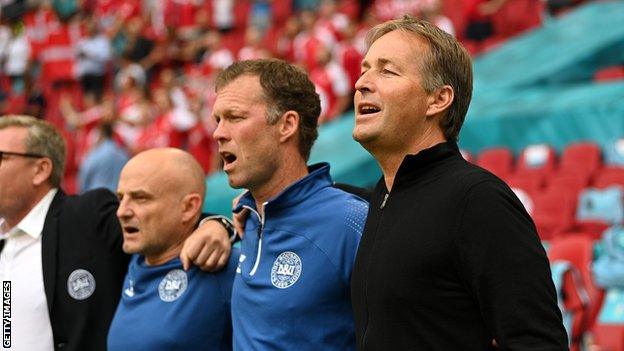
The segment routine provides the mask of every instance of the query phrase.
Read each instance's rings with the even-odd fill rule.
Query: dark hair
[[[429,43],[429,53],[423,58],[421,67],[418,68],[423,77],[423,88],[428,94],[445,85],[451,86],[454,92],[454,100],[448,109],[446,116],[440,120],[440,126],[444,133],[445,138],[450,141],[456,141],[466,115],[471,99],[473,78],[471,58],[466,50],[454,37],[426,21],[417,19],[411,16],[407,15],[402,18],[385,22],[376,26],[369,31],[366,40],[369,47],[378,39],[387,33],[397,30],[417,35]]]
[[[319,97],[315,90],[314,84],[310,80],[305,71],[284,61],[276,59],[258,59],[236,62],[220,73],[216,80],[216,88],[217,92],[239,77],[245,75],[257,76],[262,87],[264,99],[268,109],[267,118],[268,123],[273,124],[285,113],[289,111],[296,111],[300,117],[299,132],[299,149],[303,158],[307,161],[312,147],[318,135],[317,126],[321,109]]]

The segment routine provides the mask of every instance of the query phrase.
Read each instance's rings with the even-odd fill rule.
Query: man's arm
[[[192,263],[204,271],[213,272],[220,270],[225,266],[231,253],[231,245],[234,235],[232,224],[225,216],[206,216],[200,223],[198,227],[185,241],[180,256],[184,269],[188,270]]]
[[[458,243],[459,258],[458,265],[463,280],[468,289],[477,300],[483,317],[500,349],[507,350],[567,350],[567,338],[557,303],[556,295],[550,272],[549,263],[531,220],[511,191],[501,182],[487,181],[474,186],[465,197],[463,213],[459,214]]]

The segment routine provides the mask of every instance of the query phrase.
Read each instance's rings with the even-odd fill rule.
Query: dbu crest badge
[[[160,283],[158,288],[160,299],[165,302],[171,302],[176,300],[183,294],[186,289],[188,285],[187,276],[183,270],[179,269],[175,269],[170,271],[169,271],[165,277]]]
[[[69,276],[67,283],[67,287],[68,293],[71,297],[77,300],[84,300],[91,296],[95,290],[96,286],[95,278],[93,276],[89,271],[82,269],[77,269],[72,272]]]
[[[295,253],[287,251],[280,254],[275,261],[272,267],[271,274],[271,283],[276,287],[280,289],[284,289],[289,287],[296,283],[300,276],[302,271],[302,263],[300,257]]]

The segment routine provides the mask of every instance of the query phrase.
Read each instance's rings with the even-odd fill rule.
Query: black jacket
[[[129,259],[121,249],[123,239],[120,226],[115,214],[118,204],[117,198],[109,190],[97,189],[78,196],[67,196],[60,190],[55,196],[47,214],[42,234],[42,258],[44,285],[54,339],[55,350],[72,351],[97,351],[106,349],[107,332],[118,302]]]
[[[546,254],[540,243],[533,222],[509,187],[490,173],[465,161],[454,143],[444,143],[405,158],[399,169],[391,193],[387,192],[383,178],[378,184],[372,197],[367,220],[352,276],[352,291],[357,341],[359,350],[489,350],[494,337],[502,350],[566,350],[567,343]]]

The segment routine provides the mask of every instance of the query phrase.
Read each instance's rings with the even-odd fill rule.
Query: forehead
[[[120,175],[118,190],[124,192],[142,190],[151,193],[158,193],[167,189],[170,182],[168,177],[163,176],[163,170],[155,164],[146,162],[132,162],[132,159],[123,169]]]
[[[230,82],[221,89],[217,94],[214,106],[214,111],[219,111],[231,109],[249,108],[251,106],[264,106],[263,93],[259,78],[259,76],[243,75]]]
[[[363,61],[363,65],[373,65],[381,63],[390,63],[404,66],[417,68],[421,63],[425,54],[429,52],[428,42],[423,38],[416,34],[402,30],[395,30],[383,35],[373,42],[368,51]]]
[[[0,151],[16,151],[21,152],[25,151],[25,140],[27,136],[28,132],[27,128],[23,127],[8,127],[0,130]]]

